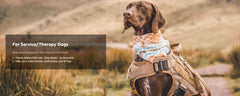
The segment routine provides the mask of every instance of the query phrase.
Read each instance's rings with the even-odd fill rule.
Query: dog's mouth
[[[122,32],[123,34],[124,32],[124,31],[132,26],[132,24],[129,20],[129,18],[124,18],[124,28]]]
[[[137,20],[130,18],[124,18],[124,30],[122,32],[123,34],[125,30],[131,27],[136,28],[141,28],[142,27],[141,22],[140,22]]]
[[[131,27],[132,25],[131,20],[129,19],[124,19],[124,27],[127,28]]]

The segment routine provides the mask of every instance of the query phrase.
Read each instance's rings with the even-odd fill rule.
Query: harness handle
[[[206,91],[207,91],[208,96],[211,96],[210,88],[208,87],[206,83],[200,75],[200,74],[193,70],[191,66],[179,55],[180,60],[182,60],[184,65],[188,68],[188,70],[194,74],[199,80],[201,83],[202,85],[203,83],[203,87],[204,86]]]

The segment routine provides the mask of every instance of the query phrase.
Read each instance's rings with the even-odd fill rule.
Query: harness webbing
[[[211,96],[211,94],[210,90],[203,79],[198,73],[194,71],[190,65],[183,59],[180,56],[176,56],[171,50],[170,54],[165,57],[159,57],[155,58],[153,63],[146,61],[141,62],[137,62],[133,61],[130,67],[130,69],[128,75],[128,79],[135,82],[133,82],[133,86],[134,88],[135,87],[135,83],[136,79],[137,79],[153,75],[160,71],[162,72],[166,72],[171,74],[171,72],[167,71],[171,68],[172,68],[183,78],[189,83],[200,93],[204,93],[204,91],[203,86],[204,86],[207,92],[208,96]],[[134,93],[137,93],[136,89],[132,88],[136,90],[133,90]],[[174,90],[170,90],[171,92]]]
[[[208,96],[211,96],[210,88],[208,87],[206,83],[200,75],[200,74],[193,70],[191,66],[180,56],[180,60],[182,60],[184,65],[189,69],[187,70],[190,70],[196,77],[197,82],[199,80],[200,83],[201,81],[201,85],[202,83],[205,88],[207,92]],[[196,88],[198,88],[197,86]],[[197,81],[197,79],[198,79],[198,80]]]
[[[159,58],[155,59],[155,61],[153,65],[152,63],[147,61],[141,62],[137,62],[133,61],[131,65],[130,64],[130,70],[131,68],[132,67],[134,67],[132,71],[131,69],[130,72],[128,74],[128,79],[130,80],[134,79],[139,76],[151,74],[154,74],[159,71],[165,71],[169,69],[170,68],[174,67],[174,62],[172,58],[171,57],[167,58],[166,57],[164,58]],[[163,63],[158,63],[160,62],[165,62]]]

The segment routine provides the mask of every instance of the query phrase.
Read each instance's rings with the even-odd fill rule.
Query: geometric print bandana
[[[132,42],[133,42],[133,46],[132,50],[137,52],[136,53],[136,54],[143,58],[145,60],[150,61],[148,62],[153,62],[153,59],[156,57],[163,56],[167,56],[167,55],[170,51],[170,46],[169,41],[165,40],[164,39],[161,34],[160,29],[158,33],[150,33],[143,35],[138,36],[134,36]]]

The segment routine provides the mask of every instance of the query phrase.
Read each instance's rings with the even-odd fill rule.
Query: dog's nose
[[[124,12],[123,15],[125,18],[128,18],[132,16],[132,12],[128,10]]]

